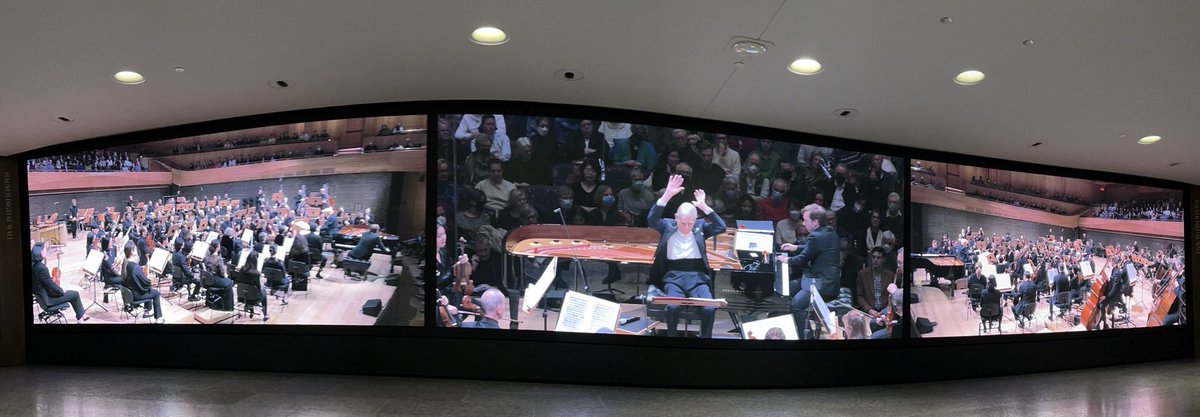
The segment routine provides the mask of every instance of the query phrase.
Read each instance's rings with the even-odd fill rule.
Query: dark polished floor
[[[691,390],[428,379],[160,369],[96,368],[35,366],[0,368],[0,416],[239,416],[548,416],[948,416],[1200,416],[1200,363],[1189,360],[1022,376],[914,384],[821,389],[755,390]]]

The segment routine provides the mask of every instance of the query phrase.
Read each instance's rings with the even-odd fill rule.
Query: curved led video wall
[[[568,105],[470,101],[367,105],[254,116],[103,138],[26,153],[24,178],[30,359],[31,363],[96,363],[91,355],[69,355],[63,347],[86,342],[119,352],[153,341],[187,351],[210,347],[223,351],[246,341],[289,353],[299,343],[321,352],[363,345],[354,355],[292,362],[291,370],[697,386],[810,386],[950,378],[1090,366],[1186,355],[1192,335],[1187,306],[1190,197],[1182,183],[1041,166],[679,117]],[[927,368],[932,361],[965,354],[1003,354],[1011,351],[1048,353],[1068,359],[1011,367],[999,362],[971,368]],[[190,355],[133,361],[130,365],[265,369],[254,361],[218,361]],[[698,369],[663,359],[680,355],[706,363],[779,363],[778,376],[762,377],[754,367]],[[1084,348],[1126,349],[1146,337],[1166,343],[1149,355],[1070,355]],[[488,349],[491,367],[394,360],[403,357],[467,356]],[[560,368],[530,367],[521,357],[579,357]],[[604,372],[611,355],[622,356],[637,378]]]

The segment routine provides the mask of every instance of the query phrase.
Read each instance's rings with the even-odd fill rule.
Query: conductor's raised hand
[[[709,211],[706,202],[706,195],[704,189],[696,189],[694,192],[694,199],[693,205],[698,209],[706,213]]]
[[[665,189],[664,194],[668,199],[672,198],[683,190],[683,183],[684,181],[682,176],[676,174],[670,176],[667,186]]]

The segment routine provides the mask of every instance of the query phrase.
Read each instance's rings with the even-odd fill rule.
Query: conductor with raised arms
[[[668,297],[712,298],[705,240],[724,232],[726,224],[705,202],[705,192],[702,188],[694,191],[694,202],[681,204],[671,220],[662,218],[664,208],[673,197],[684,190],[684,177],[672,174],[662,195],[648,212],[647,224],[661,234],[650,273],[650,283],[660,282]],[[715,307],[704,307],[701,313],[701,337],[711,338],[715,312]],[[669,336],[676,336],[679,318],[677,305],[665,305]],[[704,219],[697,219],[698,210],[704,214]]]

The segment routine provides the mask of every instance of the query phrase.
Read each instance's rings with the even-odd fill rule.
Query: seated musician
[[[293,243],[288,254],[291,260],[309,264],[309,247],[306,240],[302,234],[309,232],[309,227],[307,223],[303,221],[294,222],[294,225],[301,234],[293,236]]]
[[[1015,317],[1023,316],[1022,311],[1028,307],[1036,304],[1037,300],[1037,290],[1035,285],[1032,280],[1032,276],[1022,273],[1022,279],[1016,290],[1011,294],[1014,298],[1014,304],[1011,309]]]
[[[1185,289],[1184,275],[1182,273],[1174,278],[1168,277],[1164,279],[1160,285],[1160,288],[1168,284],[1168,280],[1173,279],[1177,280],[1177,285],[1171,289],[1175,296],[1174,299],[1168,309],[1167,314],[1163,317],[1162,326],[1168,326],[1180,324],[1182,318],[1181,313],[1181,307],[1183,300]]]
[[[967,278],[968,290],[968,294],[970,294],[970,290],[973,286],[978,285],[981,291],[987,285],[986,278],[982,274],[982,265],[977,264],[973,266],[972,271]],[[971,301],[975,301],[979,300],[977,295],[973,297]]]
[[[1001,302],[1002,296],[1001,292],[997,290],[997,284],[995,276],[988,276],[987,281],[987,285],[981,294],[980,299],[980,305],[988,305],[993,304],[999,306]],[[987,321],[994,321],[999,319],[1002,314],[1002,310],[998,309],[994,316],[981,316],[981,319]],[[990,330],[991,326],[990,322],[985,324],[985,331]]]
[[[339,220],[332,207],[326,207],[322,209],[321,213],[326,216],[320,232],[320,236],[331,237],[337,232],[339,224]]]
[[[869,267],[858,271],[858,293],[856,299],[858,308],[877,320],[882,314],[894,286],[895,277],[892,271],[883,268],[884,258],[883,248],[877,246],[871,249]]]
[[[282,290],[283,294],[279,296],[283,305],[288,305],[287,297],[290,292],[290,286],[291,280],[285,272],[286,270],[282,262],[276,257],[280,250],[274,243],[268,245],[267,257],[263,263],[263,271],[269,270],[277,270],[281,272],[282,280],[277,282],[267,282],[271,288],[270,295],[276,296],[277,292]]]
[[[47,306],[52,306],[63,303],[69,303],[74,311],[77,322],[87,321],[90,317],[87,316],[78,292],[73,290],[63,290],[54,280],[46,264],[43,255],[44,243],[36,243],[32,249],[32,260],[33,292],[43,298]]]
[[[228,273],[225,261],[219,254],[217,245],[210,245],[206,256],[202,265],[205,271],[209,272],[213,280],[201,283],[206,287],[213,287],[221,289],[222,304],[221,310],[232,310],[234,301],[233,294],[233,281],[228,278]]]
[[[457,260],[451,258],[446,247],[447,241],[447,234],[444,226],[438,225],[436,231],[436,251],[435,255],[436,263],[436,270],[437,277],[436,286],[444,294],[450,294],[452,286],[454,282],[453,269],[454,263],[465,263],[469,261],[466,255],[460,255]]]
[[[260,302],[263,313],[263,321],[269,320],[268,304],[266,293],[262,285],[261,275],[257,268],[259,252],[250,252],[244,265],[238,271],[236,275],[236,283],[247,284],[258,289]]]
[[[110,248],[108,239],[104,239],[100,241],[101,250],[104,255],[104,259],[101,263],[100,276],[106,287],[118,287],[122,285],[122,278],[119,271],[116,267],[117,262],[115,248]]]
[[[187,254],[183,249],[183,243],[177,240],[174,245],[174,252],[172,255],[172,274],[177,288],[190,288],[190,294],[187,301],[195,301],[199,300],[200,283],[198,278],[188,265],[188,258]]]
[[[1059,293],[1068,292],[1068,304],[1071,298],[1070,294],[1072,287],[1068,274],[1064,273],[1061,270],[1055,269],[1056,273],[1051,287],[1052,293],[1056,298]]]
[[[314,264],[319,266],[315,279],[323,279],[322,272],[327,262],[323,254],[323,242],[321,238],[318,234],[303,228],[301,230],[302,242],[294,242],[294,245],[306,245],[308,249],[308,254],[307,263],[311,269]]]
[[[130,290],[134,304],[145,304],[143,319],[151,316],[151,306],[156,323],[163,324],[160,293],[145,275],[141,266],[136,261],[138,257],[135,243],[127,242],[124,248],[124,252],[126,259],[123,277],[123,285]]]
[[[821,205],[811,204],[802,208],[802,222],[809,233],[801,253],[791,258],[781,254],[777,258],[777,262],[787,262],[797,270],[802,270],[802,278],[798,280],[791,280],[791,288],[798,288],[791,301],[790,311],[803,338],[809,338],[807,323],[811,299],[811,287],[815,285],[820,295],[826,300],[832,300],[838,296],[839,270],[839,242],[835,231],[826,223],[828,219],[825,209]],[[800,246],[793,244],[783,244],[780,249],[788,252],[798,250]]]
[[[647,224],[661,234],[650,273],[650,282],[660,281],[668,297],[685,297],[712,298],[705,240],[725,231],[726,225],[706,203],[704,189],[698,189],[693,192],[694,201],[681,203],[675,212],[674,219],[662,219],[664,210],[671,199],[684,190],[684,177],[672,174],[662,195],[648,213]],[[701,337],[710,339],[715,316],[715,307],[704,307],[701,312]],[[668,336],[676,336],[679,318],[676,305],[667,305],[665,309],[668,323]],[[697,211],[702,211],[706,218],[697,220]]]
[[[500,289],[492,287],[486,290],[479,299],[479,306],[482,310],[481,315],[476,322],[463,322],[461,328],[501,329],[498,321],[503,319],[504,310],[504,306],[507,302],[506,297]]]
[[[378,224],[371,224],[367,232],[362,233],[358,242],[354,248],[347,254],[348,258],[366,262],[369,262],[372,254],[376,250],[387,252],[387,248],[383,244],[381,238],[379,237],[380,227]]]

